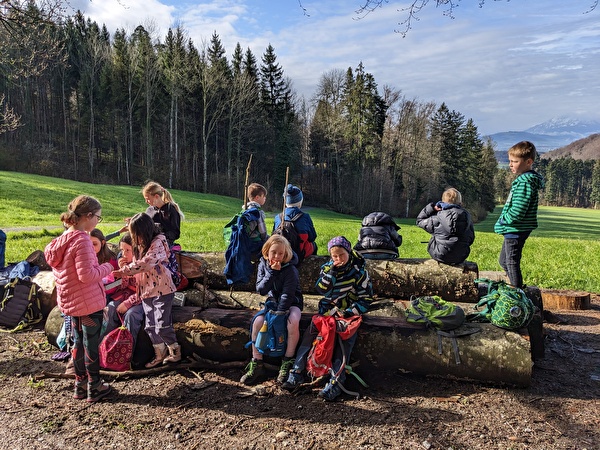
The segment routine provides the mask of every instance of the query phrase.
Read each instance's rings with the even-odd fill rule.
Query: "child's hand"
[[[281,270],[281,261],[277,261],[271,260],[270,259],[269,264],[271,268],[271,269],[276,270]]]
[[[120,270],[114,270],[113,269],[112,274],[116,280],[117,279],[122,278],[124,275],[122,271]]]
[[[127,312],[128,308],[122,303],[121,303],[117,306],[116,311],[120,314],[124,314]]]

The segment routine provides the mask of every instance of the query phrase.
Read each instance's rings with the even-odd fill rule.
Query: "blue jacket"
[[[298,269],[296,267],[298,259],[294,253],[292,260],[282,266],[280,270],[275,270],[271,268],[268,262],[264,257],[260,259],[257,276],[256,289],[260,295],[266,295],[277,303],[277,311],[287,311],[292,306],[296,306],[302,310],[303,306],[303,298],[300,286]]]
[[[295,227],[301,241],[300,246],[300,250],[302,253],[304,258],[317,253],[317,245],[315,241],[317,237],[317,234],[311,218],[308,213],[301,211],[301,209],[297,207],[289,207],[285,209],[285,216],[284,220],[290,220],[298,214],[302,212],[302,216],[295,221]],[[276,230],[281,222],[280,213],[274,218],[274,224],[273,231]]]

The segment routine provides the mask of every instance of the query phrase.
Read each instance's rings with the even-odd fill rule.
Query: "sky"
[[[435,8],[435,0],[422,10],[405,37],[397,31],[405,29],[400,23],[408,16],[401,9],[409,3],[391,0],[363,18],[355,13],[363,0],[224,0],[202,1],[179,0],[75,0],[69,3],[91,19],[107,26],[111,34],[120,27],[130,33],[140,24],[162,41],[169,28],[180,25],[199,49],[209,42],[214,31],[218,34],[229,59],[238,41],[244,50],[250,48],[259,63],[269,43],[274,47],[277,59],[297,94],[310,100],[314,95],[321,77],[330,70],[356,68],[362,61],[365,71],[372,74],[382,94],[384,85],[400,90],[407,99],[446,105],[474,122],[481,134],[523,130],[551,119],[565,116],[587,120],[600,120],[600,7],[590,11],[593,0],[488,0],[479,8],[480,0],[461,0],[451,18],[444,14],[445,7]]]

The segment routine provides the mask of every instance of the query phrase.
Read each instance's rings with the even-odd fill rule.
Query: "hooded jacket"
[[[428,244],[428,252],[433,259],[440,262],[448,264],[459,264],[465,261],[470,253],[470,246],[474,241],[474,228],[470,213],[458,205],[439,202],[438,204],[442,207],[442,211],[436,211],[434,202],[429,204],[418,214],[416,224],[432,235]]]
[[[167,267],[170,251],[168,247],[167,238],[162,234],[157,234],[151,242],[147,251],[142,257],[138,258],[134,257],[133,262],[125,265],[121,268],[124,275],[130,276],[135,275],[136,282],[138,287],[139,297],[142,299],[162,296],[172,293],[176,291],[176,287],[173,282],[171,272]]]
[[[538,226],[537,217],[537,211],[539,199],[539,190],[544,188],[543,176],[532,170],[521,174],[513,181],[509,195],[497,222],[494,227],[494,231],[499,234],[516,233],[525,232],[534,230]]]
[[[267,260],[263,257],[261,257],[258,268],[256,287],[257,292],[261,295],[267,295],[277,302],[277,311],[287,311],[292,306],[296,306],[302,310],[303,308],[303,298],[300,286],[298,269],[296,267],[298,260],[297,254],[293,253],[292,259],[287,263],[283,264],[280,270],[275,270],[271,268]]]
[[[302,214],[295,222],[295,227],[301,242],[300,243],[300,250],[302,253],[302,259],[314,254],[317,254],[317,245],[315,241],[317,237],[317,234],[312,220],[308,213],[304,212],[299,207],[286,207],[285,212],[284,220],[290,220],[300,213]],[[279,214],[274,217],[274,222],[273,233],[278,228],[281,222],[281,215]]]
[[[55,278],[57,293],[57,302],[60,309],[65,315],[79,317],[88,315],[101,310],[106,306],[106,298],[102,278],[110,274],[114,268],[109,261],[99,265],[89,234],[83,231],[76,230],[67,232],[51,241],[46,247],[44,253],[47,263],[51,266]]]
[[[398,257],[398,248],[402,242],[402,238],[397,232],[400,228],[393,220],[391,216],[383,212],[373,212],[363,218],[362,225],[360,230],[357,244],[355,244],[354,249],[364,255],[371,253],[386,253],[393,257]]]

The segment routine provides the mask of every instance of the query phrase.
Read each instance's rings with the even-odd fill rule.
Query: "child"
[[[142,189],[142,193],[146,202],[149,206],[145,213],[150,216],[154,223],[158,225],[160,229],[164,234],[170,247],[174,246],[176,241],[180,236],[180,223],[184,216],[179,206],[173,199],[169,191],[154,181],[149,181]]]
[[[470,253],[470,246],[475,239],[473,223],[469,212],[462,208],[462,197],[460,192],[454,188],[449,188],[443,192],[441,202],[431,203],[424,207],[417,217],[416,224],[432,235],[428,245],[428,252],[434,260],[448,264],[459,264],[465,261]]]
[[[129,229],[133,245],[133,262],[124,265],[118,270],[112,273],[118,278],[124,276],[135,276],[145,315],[145,329],[152,341],[155,352],[154,359],[147,363],[144,367],[151,368],[167,362],[177,362],[181,360],[181,352],[172,323],[172,305],[176,288],[172,280],[171,274],[167,268],[170,250],[165,236],[157,230],[150,216],[144,213],[138,213],[132,217],[129,223]]]
[[[123,324],[131,333],[133,337],[133,349],[135,349],[136,340],[144,318],[144,313],[141,298],[136,295],[137,289],[134,277],[123,276],[121,285],[114,290],[110,295],[110,301],[107,306],[107,310],[105,328],[105,335]],[[127,231],[122,237],[119,243],[120,254],[121,256],[118,261],[118,266],[122,267],[133,262],[133,246],[131,236]]]
[[[399,257],[398,248],[402,242],[402,238],[398,233],[399,227],[394,221],[391,216],[383,212],[373,212],[364,217],[362,222],[362,226],[360,230],[357,244],[355,244],[354,249],[367,259],[394,259]]]
[[[298,255],[299,262],[310,255],[317,254],[317,245],[315,241],[317,236],[312,220],[308,213],[301,211],[303,200],[303,194],[300,188],[289,183],[286,188],[285,201],[286,206],[283,221],[292,221],[300,239],[299,249],[293,249]],[[281,213],[275,217],[273,231],[278,229],[282,221]]]
[[[523,280],[520,265],[524,244],[530,233],[538,226],[537,219],[537,212],[539,196],[539,190],[544,188],[544,181],[542,176],[531,169],[537,154],[534,144],[528,141],[521,141],[513,146],[508,150],[509,160],[509,166],[512,172],[518,175],[511,185],[511,190],[501,213],[494,227],[495,232],[503,235],[504,239],[499,259],[499,263],[506,273],[512,286],[522,288]]]
[[[111,390],[111,386],[100,379],[98,347],[102,322],[103,311],[106,301],[102,279],[113,271],[113,266],[108,262],[99,265],[89,234],[101,220],[101,204],[93,197],[82,195],[72,200],[68,207],[68,211],[61,214],[60,221],[68,227],[62,235],[54,239],[46,246],[44,255],[55,276],[57,292],[57,303],[64,314],[72,317],[72,328],[74,335],[73,359],[76,379],[73,399],[85,399],[92,404],[107,395]]]
[[[283,383],[287,378],[289,370],[294,364],[293,358],[299,338],[299,325],[303,303],[303,298],[300,288],[298,271],[296,267],[297,257],[293,252],[289,243],[283,236],[273,235],[265,243],[262,250],[262,258],[259,263],[256,287],[259,295],[268,295],[268,301],[273,302],[277,312],[283,314],[288,314],[287,323],[287,329],[288,333],[286,350],[277,379],[278,383]],[[241,377],[240,382],[247,385],[254,384],[257,380],[265,375],[265,371],[262,360],[263,356],[254,345],[259,331],[264,322],[264,315],[258,315],[253,322],[251,337],[252,343],[252,359],[246,368],[246,373]]]
[[[338,236],[330,240],[327,248],[332,259],[321,267],[320,277],[316,284],[317,290],[325,296],[319,303],[319,315],[325,315],[340,314],[347,317],[366,313],[372,300],[372,285],[365,267],[365,260],[362,256],[352,249],[350,242],[343,236]],[[348,362],[357,337],[356,332],[352,337],[342,342],[343,348],[336,342],[332,359],[332,368],[335,374],[339,373],[336,379],[330,379],[324,389],[319,392],[319,396],[327,401],[332,401],[340,395],[341,391],[340,385],[345,381],[345,372],[341,366],[344,358]],[[319,332],[312,322],[305,333],[301,344],[296,355],[295,363],[290,372],[287,381],[281,386],[285,389],[293,390],[305,380],[302,374],[306,366],[308,355]]]
[[[247,189],[247,194],[248,202],[245,206],[245,210],[249,210],[254,208],[258,210],[260,214],[260,218],[257,222],[257,231],[260,236],[260,240],[264,243],[268,237],[265,220],[265,214],[262,207],[266,201],[267,191],[265,187],[257,183],[251,183]]]

